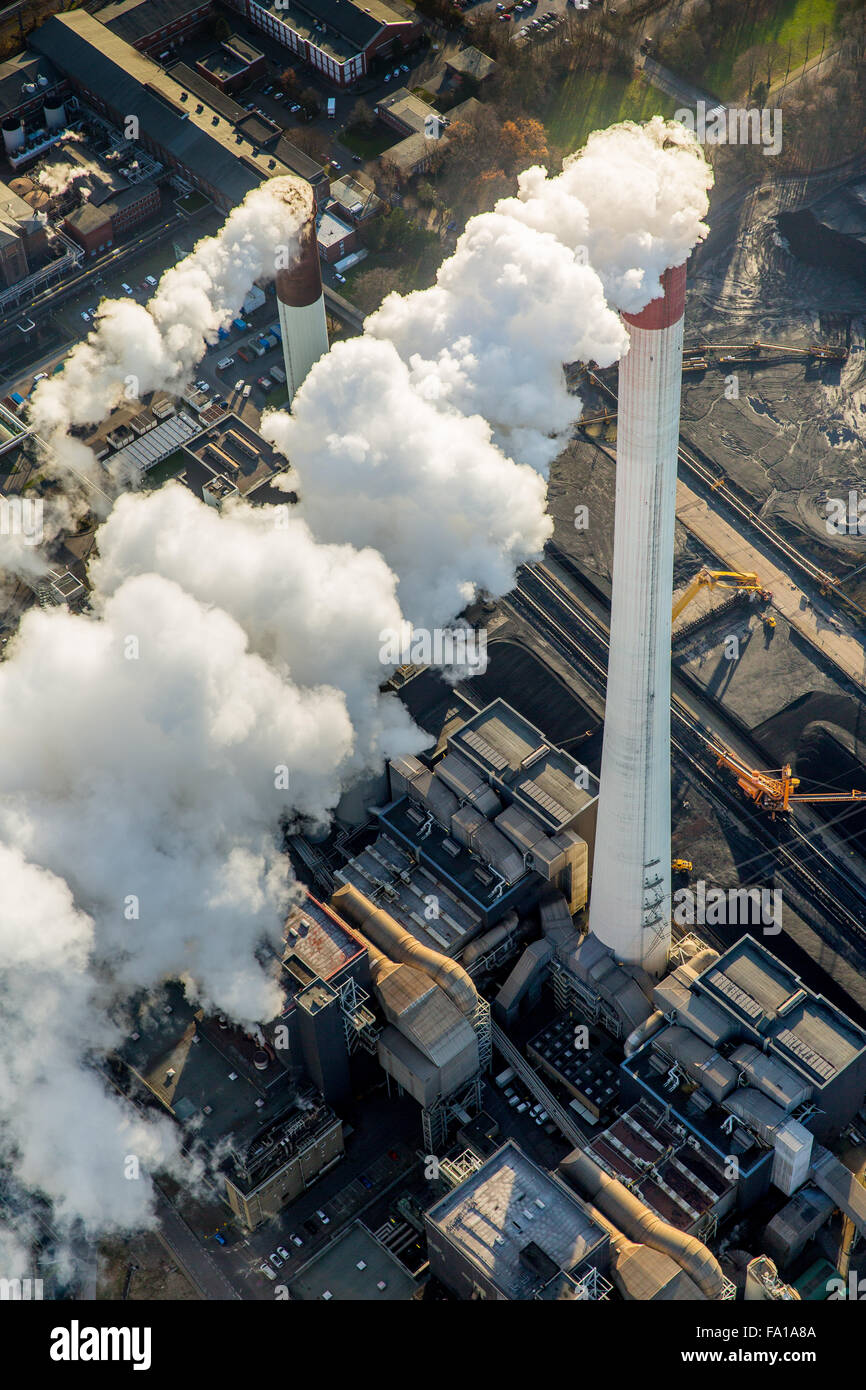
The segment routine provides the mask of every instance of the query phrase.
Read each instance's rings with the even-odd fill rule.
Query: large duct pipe
[[[368,937],[393,960],[415,966],[438,984],[466,1016],[470,1017],[475,1013],[479,1000],[472,979],[459,964],[423,945],[399,924],[390,914],[379,908],[353,885],[347,884],[333,894],[329,902],[333,909]]]
[[[685,1280],[695,1299],[702,1297],[699,1288],[669,1255],[629,1239],[596,1207],[589,1203],[584,1204],[591,1219],[608,1232],[610,1237],[611,1273],[618,1290],[627,1301],[646,1301],[648,1288],[652,1290],[651,1298],[660,1293],[675,1279]]]
[[[694,1281],[708,1299],[720,1299],[724,1289],[723,1271],[712,1253],[698,1240],[663,1221],[621,1183],[609,1175],[584,1151],[576,1148],[560,1162],[559,1170],[572,1186],[586,1195],[630,1238],[670,1256]]]
[[[665,1021],[665,1015],[661,1010],[657,1010],[643,1022],[635,1027],[625,1040],[624,1049],[624,1054],[627,1059],[635,1052],[651,1037],[660,1030]]]
[[[629,349],[619,366],[615,524],[611,620],[605,719],[589,927],[622,964],[639,966],[656,979],[664,973],[670,949],[671,925],[670,661],[674,534],[686,271],[684,264],[664,272],[661,295],[639,313],[622,315],[629,330]]]
[[[520,925],[518,914],[514,909],[510,909],[501,922],[485,933],[474,939],[465,949],[462,956],[462,964],[467,967],[505,941],[517,931]]]
[[[314,364],[329,351],[327,324],[317,242],[314,199],[311,189],[305,189],[307,201],[306,217],[298,236],[298,253],[290,267],[278,269],[275,281],[287,384],[289,405]]]

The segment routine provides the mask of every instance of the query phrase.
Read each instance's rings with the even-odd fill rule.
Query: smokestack
[[[671,621],[676,487],[686,270],[684,262],[662,276],[663,297],[652,300],[639,314],[622,314],[629,331],[630,349],[620,365],[612,611],[600,792],[590,911],[590,929],[624,963],[637,964],[656,978],[664,972],[670,948],[671,874],[670,739]]]
[[[298,258],[290,268],[279,270],[276,276],[276,288],[288,392],[289,405],[312,367],[329,349],[326,318],[316,235],[315,208],[311,198],[309,216],[300,231]]]

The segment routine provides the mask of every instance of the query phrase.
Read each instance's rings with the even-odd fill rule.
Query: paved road
[[[222,1301],[240,1299],[241,1295],[234,1289],[175,1209],[158,1187],[154,1184],[157,1211],[160,1224],[157,1234],[162,1242],[177,1260],[204,1299]]]

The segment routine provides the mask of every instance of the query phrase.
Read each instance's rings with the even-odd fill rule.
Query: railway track
[[[747,504],[736,493],[711,466],[698,457],[694,447],[679,443],[678,448],[678,460],[682,466],[729,507],[739,519],[762,538],[778,556],[818,587],[819,591],[831,589],[835,600],[846,607],[861,620],[866,620],[866,610],[838,588],[840,581],[822,569],[782,537]],[[617,402],[617,392],[594,371],[588,374],[592,383],[611,401]]]
[[[819,904],[827,918],[850,943],[861,949],[866,943],[866,891],[858,883],[841,880],[840,864],[813,841],[793,815],[783,825],[788,842],[759,815],[750,811],[736,794],[718,781],[715,766],[707,766],[707,748],[713,732],[701,725],[687,705],[674,694],[671,707],[672,726],[671,743],[675,760],[697,778],[706,796],[727,820],[733,820],[740,829],[799,891],[805,913]],[[606,689],[608,633],[603,624],[583,610],[567,589],[542,564],[521,567],[516,588],[504,601],[542,633],[560,655],[601,693]],[[823,922],[810,923],[820,932]]]

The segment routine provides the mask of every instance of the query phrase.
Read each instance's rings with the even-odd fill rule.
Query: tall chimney
[[[670,948],[671,878],[670,725],[673,560],[686,264],[667,270],[662,278],[663,297],[652,300],[641,313],[622,315],[629,329],[630,349],[620,364],[612,610],[599,803],[589,920],[591,930],[624,963],[637,964],[656,978],[664,972]]]
[[[289,405],[315,362],[329,350],[327,326],[316,233],[315,210],[311,195],[309,216],[299,232],[298,257],[290,268],[278,270],[276,277],[276,289],[288,393]]]

